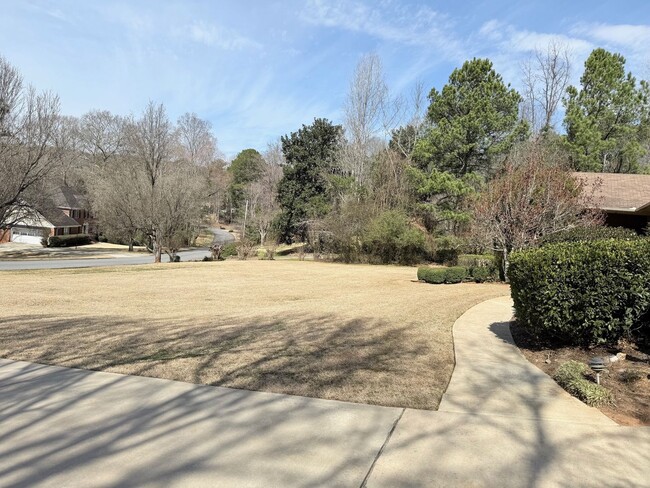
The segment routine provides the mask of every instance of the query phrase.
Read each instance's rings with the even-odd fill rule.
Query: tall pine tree
[[[569,87],[565,101],[566,111],[564,122],[567,133],[566,139],[573,168],[580,171],[609,172],[637,172],[639,160],[644,153],[643,141],[647,141],[649,125],[648,84],[643,81],[638,85],[631,73],[625,73],[625,58],[619,54],[613,54],[599,47],[593,51],[585,62],[585,70],[580,80],[581,88]]]
[[[498,157],[508,151],[515,141],[524,139],[528,132],[528,124],[519,118],[518,109],[521,99],[517,91],[504,84],[502,77],[494,70],[490,59],[474,59],[465,62],[461,68],[453,71],[448,82],[440,92],[434,88],[429,94],[430,104],[427,115],[430,126],[425,136],[418,141],[413,156],[420,169],[447,171],[456,176],[462,176],[474,172],[489,176]]]

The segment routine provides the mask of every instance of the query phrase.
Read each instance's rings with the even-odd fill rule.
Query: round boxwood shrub
[[[468,271],[466,267],[460,266],[454,266],[446,268],[445,273],[445,283],[455,284],[456,283],[460,283],[466,279],[468,275]]]
[[[424,281],[428,283],[435,284],[441,284],[445,282],[446,268],[419,267],[417,271],[417,276],[418,280]]]
[[[470,269],[470,274],[472,278],[476,283],[480,283],[492,280],[494,277],[494,272],[490,268],[482,266],[478,266]]]
[[[620,338],[648,334],[650,310],[650,239],[640,238],[632,240],[605,240],[552,244],[536,249],[531,249],[512,253],[510,261],[509,274],[517,321],[536,336],[561,344],[584,345],[616,342]]]

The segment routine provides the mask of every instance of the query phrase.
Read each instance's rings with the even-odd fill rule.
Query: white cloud
[[[511,25],[505,24],[496,20],[491,20],[483,24],[479,31],[479,36],[483,37],[491,41],[496,42],[496,46],[499,51],[523,53],[544,49],[551,43],[556,43],[567,47],[570,52],[580,56],[590,52],[595,46],[587,40],[576,36],[569,36],[564,34],[539,32],[527,30],[521,30]]]
[[[302,19],[312,24],[363,33],[372,37],[385,41],[415,46],[430,47],[441,50],[440,57],[451,59],[462,57],[462,44],[452,30],[453,24],[450,17],[424,6],[419,7],[416,11],[408,7],[389,1],[384,1],[371,6],[358,2],[334,2],[322,0],[310,0],[301,14]]]
[[[648,44],[650,44],[650,25],[610,24],[598,23],[600,24],[578,24],[572,29],[572,33],[585,36],[594,40],[635,50],[647,50]]]
[[[219,27],[215,25],[202,21],[196,21],[186,27],[186,31],[190,39],[196,42],[209,46],[230,51],[237,51],[247,49],[261,49],[263,45],[253,40],[245,37],[231,30]]]

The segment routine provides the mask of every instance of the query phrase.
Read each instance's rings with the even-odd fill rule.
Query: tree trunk
[[[510,282],[509,281],[508,275],[509,259],[509,253],[507,248],[504,248],[503,252],[502,263],[502,269],[504,281],[506,283]]]
[[[154,250],[154,263],[161,263],[162,251],[161,239],[160,232],[156,230],[153,244]]]

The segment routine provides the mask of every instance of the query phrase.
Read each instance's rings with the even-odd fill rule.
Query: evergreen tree
[[[243,212],[243,208],[246,197],[246,190],[250,184],[258,180],[262,175],[266,164],[262,156],[257,150],[249,148],[239,152],[227,170],[231,173],[231,181],[229,187],[229,194],[232,207],[236,210],[237,214],[241,215]]]
[[[439,93],[434,87],[429,94],[430,104],[427,115],[430,126],[425,137],[418,141],[413,155],[416,162],[420,168],[430,170],[434,168],[460,176],[473,172],[490,175],[496,159],[509,150],[513,143],[526,137],[528,130],[527,123],[519,119],[518,108],[522,98],[518,93],[503,82],[502,78],[493,68],[491,61],[477,58],[465,62],[461,68],[453,71],[448,82]]]
[[[619,54],[613,54],[599,47],[592,52],[585,63],[585,69],[580,81],[582,88],[568,87],[565,101],[566,111],[564,122],[567,133],[566,139],[573,168],[580,171],[613,172],[637,172],[639,160],[644,153],[643,143],[648,137],[649,116],[648,95],[648,84],[642,80],[639,87],[631,73],[625,73],[625,58]]]
[[[304,237],[309,221],[326,215],[330,209],[333,197],[330,184],[331,176],[337,171],[336,160],[342,136],[342,126],[334,125],[326,119],[315,119],[312,124],[281,138],[282,149],[286,162],[283,168],[283,176],[278,187],[278,200],[282,210],[279,220],[279,228],[285,241],[289,241],[296,235]]]

